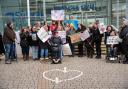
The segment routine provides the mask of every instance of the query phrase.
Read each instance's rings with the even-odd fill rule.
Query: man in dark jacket
[[[127,64],[128,62],[128,20],[124,19],[122,28],[119,36],[120,36],[120,37],[123,41],[122,42],[122,46],[121,44],[122,48],[122,49],[126,59],[124,62],[124,64]]]
[[[102,35],[100,33],[98,26],[99,25],[95,23],[93,29],[92,33],[93,37],[93,43],[95,44],[96,48],[96,58],[99,59],[101,58],[101,47]]]
[[[13,23],[12,22],[8,22],[6,28],[5,26],[3,37],[3,41],[5,48],[5,64],[11,64],[11,58],[10,60],[9,56],[11,49],[11,44],[12,46],[15,41],[16,36],[14,31],[13,28]]]

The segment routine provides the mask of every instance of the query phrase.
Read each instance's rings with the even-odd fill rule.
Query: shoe
[[[74,57],[74,55],[69,55],[69,57]]]
[[[50,58],[47,57],[44,59],[48,60]]]
[[[101,59],[101,56],[97,56],[94,58],[98,59]]]
[[[45,58],[40,58],[40,61],[43,61],[44,59]]]
[[[5,61],[5,64],[11,64],[11,61]]]

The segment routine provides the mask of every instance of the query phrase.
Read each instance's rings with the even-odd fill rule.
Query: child
[[[59,32],[55,31],[54,30],[53,35],[50,40],[50,43],[52,51],[52,63],[56,64],[57,63],[61,63],[61,59],[62,61],[61,57],[62,45],[62,41],[60,37],[59,35],[58,37],[58,33]]]

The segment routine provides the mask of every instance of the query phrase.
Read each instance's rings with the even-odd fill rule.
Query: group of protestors
[[[125,55],[126,61],[125,59],[124,63],[128,63],[128,24],[128,20],[124,20],[123,23],[122,27],[120,31],[116,31],[111,25],[108,25],[106,29],[106,32],[102,34],[100,32],[99,23],[98,19],[97,21],[87,27],[82,24],[78,24],[78,28],[79,29],[75,30],[73,25],[68,23],[67,23],[63,25],[62,22],[63,21],[52,21],[52,23],[50,25],[46,22],[45,21],[42,25],[38,20],[34,25],[35,26],[28,27],[24,27],[21,29],[19,34],[20,38],[20,43],[19,43],[21,47],[23,56],[23,60],[29,60],[29,51],[31,46],[32,52],[32,58],[34,61],[37,60],[42,60],[51,58],[48,56],[51,55],[52,63],[60,63],[62,62],[63,54],[63,50],[62,45],[68,43],[70,47],[72,54],[70,57],[74,57],[75,53],[75,45],[78,45],[78,55],[79,57],[83,57],[84,55],[84,48],[85,46],[86,50],[87,57],[92,58],[93,58],[94,52],[94,46],[95,44],[96,52],[96,59],[100,59],[101,57],[101,45],[102,39],[104,36],[104,41],[106,45],[106,49],[107,48],[111,45],[107,45],[106,41],[108,36],[119,36],[122,40],[122,41],[118,47],[123,51],[121,52]],[[4,30],[3,36],[3,38],[1,34],[0,39],[1,45],[3,40],[4,47],[2,44],[0,50],[0,54],[5,53],[5,63],[7,64],[11,64],[11,56],[15,54],[13,53],[17,53],[12,51],[14,51],[14,49],[16,36],[12,22],[8,22],[7,25]],[[90,37],[89,37],[83,41],[80,41],[76,43],[72,43],[71,40],[70,36],[76,33],[82,33],[86,30],[88,30]],[[39,38],[37,34],[39,30],[41,30],[42,27],[48,34],[51,34],[51,36],[48,40],[44,42]],[[58,34],[58,31],[66,31],[66,39],[65,43]],[[110,52],[112,56],[113,49],[110,49],[111,52]],[[112,45],[112,46],[117,48],[117,45]],[[5,48],[5,52],[4,50]]]

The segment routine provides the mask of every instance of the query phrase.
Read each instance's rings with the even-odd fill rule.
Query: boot
[[[23,60],[25,60],[25,55],[23,55]]]
[[[29,60],[29,55],[26,55],[26,60]]]

